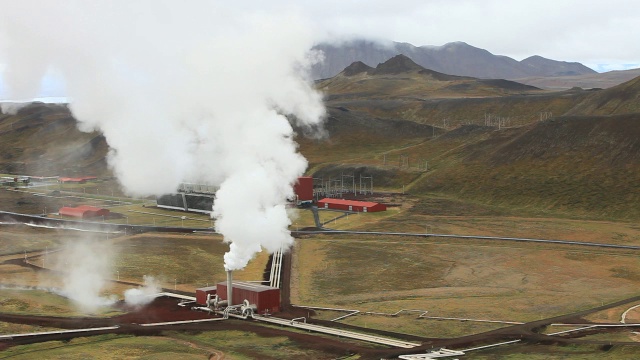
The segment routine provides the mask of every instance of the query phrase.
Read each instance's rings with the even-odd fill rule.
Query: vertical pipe
[[[232,298],[232,278],[233,278],[231,270],[227,270],[227,305],[229,306],[233,305]]]

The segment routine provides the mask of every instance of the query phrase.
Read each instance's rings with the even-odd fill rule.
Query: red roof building
[[[103,216],[108,216],[110,212],[108,209],[100,208],[92,206],[86,205],[75,207],[64,207],[60,208],[58,212],[60,216],[65,216],[85,219],[88,218],[93,218]]]
[[[241,304],[245,299],[249,301],[249,303],[257,306],[257,313],[263,313],[267,312],[272,313],[280,312],[280,289],[256,283],[237,281],[233,281],[232,286],[232,299],[234,304]],[[227,300],[227,282],[221,282],[216,285],[218,297],[223,300]]]
[[[61,183],[84,183],[87,181],[91,180],[95,180],[98,178],[94,176],[86,176],[84,177],[59,177],[58,180]]]
[[[341,210],[345,211],[362,212],[373,212],[386,211],[386,205],[379,203],[340,199],[329,198],[325,198],[318,201],[318,208]]]

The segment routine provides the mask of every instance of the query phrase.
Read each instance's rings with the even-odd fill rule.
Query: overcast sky
[[[325,1],[305,1],[301,7],[313,16],[316,25],[338,37],[363,36],[409,43],[417,46],[426,45],[442,45],[449,42],[460,41],[485,49],[495,54],[510,56],[519,61],[533,54],[557,60],[580,62],[599,71],[616,69],[640,67],[640,0],[612,0],[604,1],[582,0],[538,0],[534,1],[514,0],[377,0],[359,1],[329,0]]]
[[[263,13],[267,16],[291,12],[300,15],[315,36],[316,41],[338,41],[360,38],[405,42],[418,46],[427,45],[443,45],[449,42],[462,41],[497,55],[504,55],[520,60],[533,55],[537,55],[556,60],[580,62],[600,72],[621,69],[640,68],[640,0],[613,0],[603,1],[581,0],[368,0],[271,0],[244,0],[233,3],[232,11],[238,13]],[[155,17],[162,6],[180,7],[189,14],[210,12],[205,4],[214,4],[216,0],[166,0],[162,1],[132,0],[110,0],[109,4],[120,11],[128,11],[132,3],[148,1],[143,17]],[[42,82],[42,96],[55,96],[64,92],[61,88],[62,81],[49,73]],[[11,14],[12,18],[24,16],[24,21],[34,21],[33,11]],[[0,11],[4,11],[20,1],[0,0]],[[5,92],[0,78],[0,99]],[[0,75],[3,71],[2,54],[0,52]],[[35,9],[41,8],[40,2],[32,1]],[[71,0],[59,0],[61,4],[71,4]],[[83,33],[85,29],[77,29],[77,33]],[[0,33],[0,46],[3,39]]]

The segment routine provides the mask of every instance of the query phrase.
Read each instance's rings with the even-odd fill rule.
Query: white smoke
[[[27,105],[27,103],[5,102],[1,103],[0,104],[0,110],[3,114],[14,115],[18,113],[18,111]]]
[[[159,293],[161,289],[161,287],[159,283],[154,277],[145,275],[143,277],[144,281],[144,285],[141,287],[126,290],[124,293],[124,301],[128,304],[134,306],[139,306],[147,304],[151,302],[155,299],[155,295]]]
[[[306,19],[290,7],[290,3],[270,4],[267,11],[259,5],[222,1],[168,1],[150,0],[94,2],[81,0],[58,2],[19,0],[4,1],[0,15],[0,40],[8,66],[5,70],[6,84],[17,98],[32,97],[43,74],[53,70],[64,78],[73,113],[81,122],[81,130],[101,130],[110,146],[109,163],[125,190],[134,195],[156,195],[173,192],[181,181],[202,182],[220,186],[214,209],[216,228],[231,245],[225,259],[227,269],[240,269],[262,248],[272,251],[291,243],[284,201],[293,195],[292,185],[306,168],[307,162],[297,151],[287,113],[299,125],[316,128],[325,114],[321,99],[305,74],[318,55],[309,52],[314,40]]]
[[[46,256],[51,259],[46,261],[54,261],[53,265],[46,263],[46,266],[65,273],[62,278],[63,285],[58,293],[70,299],[78,306],[81,311],[88,313],[94,312],[100,307],[112,305],[118,299],[113,296],[103,296],[102,292],[106,287],[109,276],[112,272],[112,253],[108,245],[92,239],[83,239],[67,243],[60,251]]]

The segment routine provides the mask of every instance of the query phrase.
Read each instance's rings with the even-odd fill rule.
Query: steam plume
[[[144,285],[141,287],[126,290],[124,293],[124,299],[127,304],[135,306],[140,306],[149,303],[155,299],[154,295],[161,291],[161,287],[157,280],[154,277],[145,275],[143,278],[144,280]]]
[[[118,298],[112,297],[105,297],[101,293],[107,284],[107,280],[112,273],[111,265],[112,253],[108,247],[94,239],[87,238],[78,241],[68,242],[61,252],[55,254],[53,268],[67,272],[63,279],[63,286],[60,293],[77,304],[82,312],[94,312],[100,307],[113,304]]]
[[[126,191],[137,196],[174,192],[181,181],[201,181],[220,186],[214,208],[217,228],[231,244],[225,259],[226,269],[240,269],[262,248],[273,251],[291,242],[284,199],[293,195],[292,185],[306,167],[306,161],[296,150],[292,129],[285,115],[291,115],[300,126],[316,127],[324,115],[321,96],[313,90],[305,74],[318,55],[309,52],[314,40],[302,16],[283,5],[269,4],[270,10],[259,11],[252,7],[220,1],[162,1],[152,0],[91,2],[81,1],[49,2],[20,0],[4,2],[0,18],[0,43],[7,65],[5,72],[6,84],[17,98],[33,97],[42,75],[51,70],[62,74],[74,114],[85,131],[97,129],[103,132],[111,148],[108,161]]]

